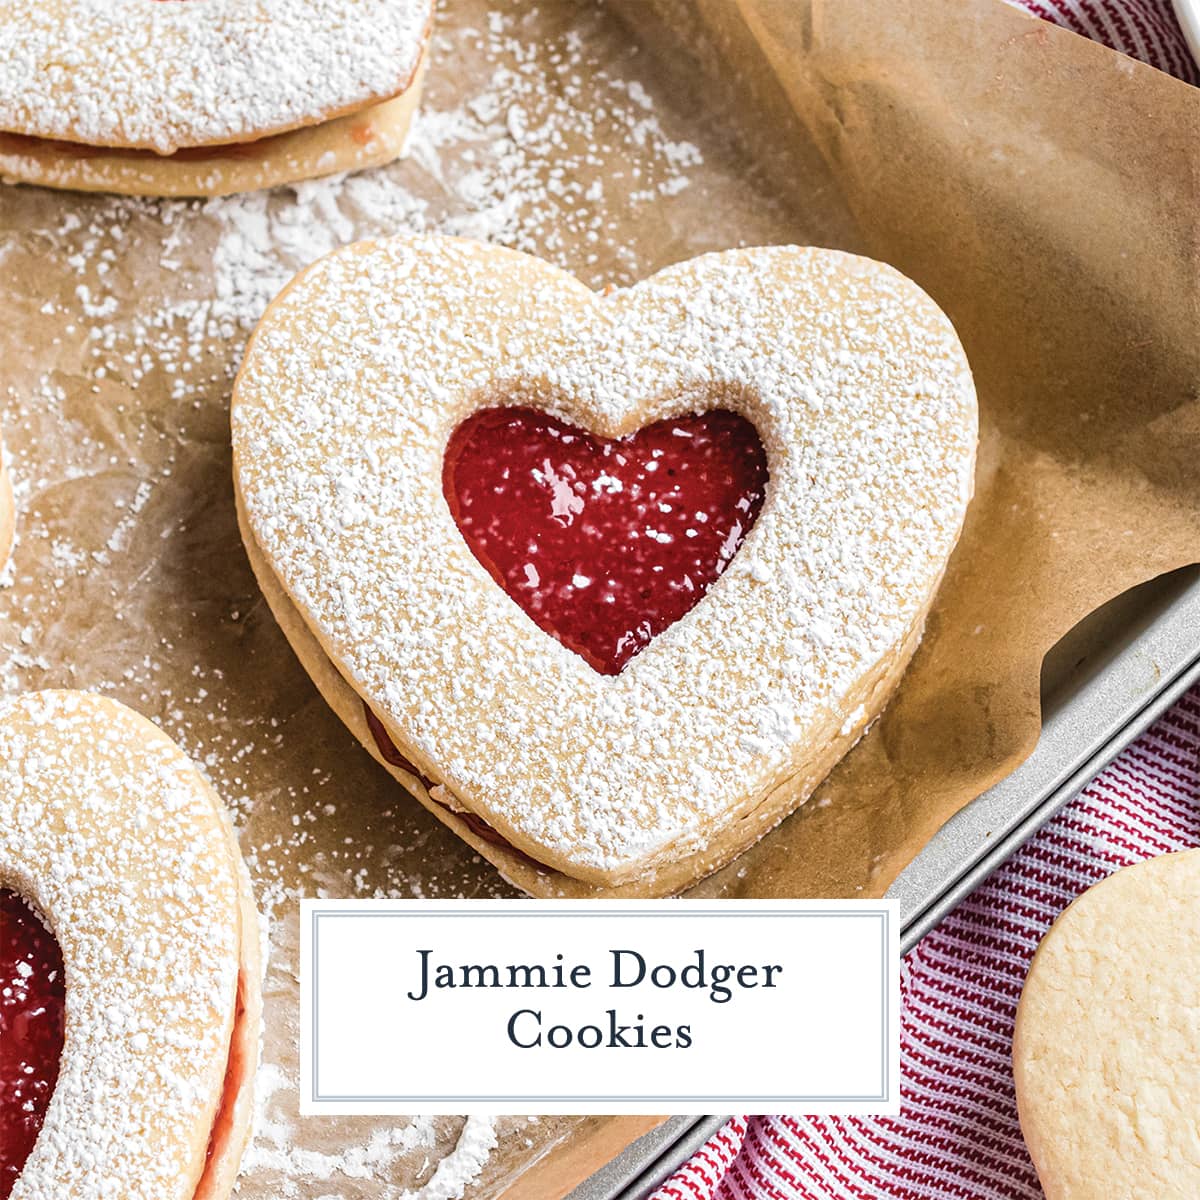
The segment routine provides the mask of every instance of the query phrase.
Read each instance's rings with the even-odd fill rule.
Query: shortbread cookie
[[[210,196],[266,187],[387,162],[400,154],[417,104],[433,0],[321,0],[316,4],[291,0],[79,0],[38,4],[20,0],[0,1],[0,179],[54,187],[141,195]]]
[[[179,749],[149,722],[111,700],[82,693],[45,691],[0,703],[0,959],[23,949],[1,1003],[22,1058],[0,1055],[0,1073],[17,1064],[15,1079],[0,1078],[0,1194],[15,1200],[227,1200],[249,1130],[261,1011],[259,930],[249,884],[225,810],[209,787]],[[53,969],[60,947],[62,971]]]
[[[838,252],[784,247],[706,255],[602,298],[548,263],[494,246],[434,237],[356,244],[321,261],[296,280],[267,312],[249,347],[233,398],[235,473],[244,542],[269,603],[312,677],[355,734],[429,808],[528,892],[653,894],[675,891],[731,859],[804,800],[884,705],[914,649],[971,497],[977,416],[969,369],[949,321],[917,287],[887,266]],[[633,624],[588,632],[586,614],[620,613]]]
[[[1083,894],[1054,924],[1034,958],[1018,1009],[1014,1049],[1014,1065],[1021,1126],[1048,1200],[1152,1200],[1200,1196],[1200,863],[1200,849],[1163,856],[1120,870]]]
[[[121,151],[0,133],[0,180],[85,192],[103,192],[152,197],[213,197],[269,188],[325,175],[383,165],[401,155],[419,100],[423,65],[413,85],[398,97],[341,118],[253,142],[228,145],[161,156],[151,151]]]

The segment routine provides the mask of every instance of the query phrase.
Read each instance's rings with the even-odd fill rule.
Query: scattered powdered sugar
[[[439,1163],[432,1179],[416,1191],[406,1191],[401,1200],[460,1200],[469,1184],[477,1178],[497,1144],[495,1119],[483,1117],[468,1118],[453,1152]]]
[[[483,1170],[498,1143],[499,1120],[492,1118],[415,1117],[405,1125],[355,1122],[349,1131],[340,1131],[336,1146],[326,1151],[296,1145],[294,1122],[278,1114],[293,1105],[298,1082],[276,1064],[266,1063],[260,1070],[256,1086],[255,1137],[242,1162],[245,1176],[269,1180],[275,1189],[274,1200],[324,1199],[323,1186],[365,1181],[383,1182],[384,1187],[375,1193],[382,1200],[459,1200]],[[387,1185],[385,1181],[398,1177],[426,1179],[413,1189]],[[523,1120],[508,1118],[506,1134],[516,1137]],[[342,1192],[328,1194],[341,1200]]]
[[[430,1118],[415,1118],[408,1125],[379,1127],[371,1130],[365,1144],[346,1146],[331,1154],[296,1146],[292,1124],[271,1114],[271,1104],[281,1092],[290,1097],[297,1091],[298,1081],[287,1075],[278,1064],[264,1063],[256,1079],[256,1115],[253,1141],[243,1160],[243,1170],[249,1174],[270,1172],[289,1180],[329,1181],[337,1178],[364,1179],[386,1175],[400,1157],[414,1150],[431,1148],[435,1140],[435,1126]]]
[[[251,330],[270,301],[298,271],[325,254],[371,230],[416,232],[428,224],[428,205],[411,192],[395,186],[384,170],[309,182],[276,193],[257,193],[209,201],[204,209],[219,225],[221,235],[214,252],[215,300],[210,313],[220,320],[232,320],[241,331]]]
[[[688,171],[703,162],[697,146],[668,134],[641,84],[592,68],[585,38],[570,28],[553,44],[535,46],[520,37],[521,19],[493,10],[484,29],[458,27],[451,36],[434,35],[437,54],[423,107],[414,122],[407,161],[370,171],[204,202],[163,202],[112,197],[69,212],[53,234],[78,246],[70,260],[80,279],[75,292],[95,373],[140,385],[150,372],[166,372],[174,396],[182,400],[215,382],[205,368],[217,344],[226,378],[236,369],[240,345],[271,300],[297,272],[331,250],[360,238],[432,231],[496,241],[584,268],[595,266],[605,281],[627,281],[639,275],[642,256],[622,237],[626,223],[640,210],[650,211],[688,188]],[[161,302],[129,313],[120,296],[130,283],[123,266],[134,241],[157,224],[166,230],[158,261],[169,285]],[[456,64],[467,58],[480,84],[467,96],[438,85],[438,63]],[[211,246],[211,277],[206,281],[186,266],[206,243]]]
[[[257,195],[190,203],[56,195],[22,187],[0,190],[0,265],[19,293],[0,324],[5,447],[18,501],[17,551],[0,578],[0,693],[77,686],[114,695],[151,717],[184,747],[236,813],[260,908],[271,921],[264,1073],[294,1088],[298,896],[512,895],[512,889],[380,771],[318,698],[265,608],[240,548],[230,485],[228,394],[247,336],[277,290],[318,256],[359,237],[437,230],[501,241],[549,257],[594,285],[631,282],[663,262],[731,242],[779,240],[783,211],[724,142],[675,112],[646,57],[601,6],[500,0],[449,0],[440,6],[424,103],[406,160],[382,169]],[[436,1146],[404,1149],[406,1124],[356,1121],[301,1122],[292,1100],[275,1091],[240,1183],[241,1200],[381,1200],[414,1158],[429,1154],[425,1183],[456,1144],[463,1125],[438,1118]],[[498,1145],[535,1157],[570,1124],[498,1122]],[[345,1146],[352,1170],[364,1155],[382,1155],[376,1178],[348,1180],[336,1173]],[[286,1156],[318,1145],[331,1161]],[[191,6],[144,3],[163,12]]]
[[[926,295],[891,267],[834,251],[778,247],[701,256],[601,300],[537,260],[445,238],[395,239],[329,256],[296,283],[262,323],[239,378],[232,416],[238,488],[256,546],[351,688],[388,722],[403,756],[536,860],[588,882],[625,883],[713,841],[751,802],[788,793],[789,781],[810,776],[813,751],[850,737],[887,699],[881,683],[911,645],[956,542],[972,487],[977,417],[970,371],[951,324]],[[480,400],[534,405],[606,436],[716,405],[752,420],[768,454],[766,504],[736,557],[695,608],[659,636],[616,676],[605,676],[535,626],[472,555],[441,496],[442,455],[450,434]]]
[[[605,187],[602,175],[613,142],[641,146],[663,174],[658,181],[648,177],[630,201],[646,205],[687,188],[687,169],[702,161],[697,146],[667,137],[641,85],[600,73],[589,78],[588,88],[602,92],[603,104],[587,103],[583,84],[566,73],[587,61],[581,40],[567,35],[561,51],[551,57],[562,73],[556,90],[547,90],[543,69],[518,43],[516,64],[495,64],[481,91],[446,110],[427,105],[416,117],[407,149],[413,164],[436,189],[436,205],[424,190],[397,186],[403,166],[315,181],[278,192],[217,199],[205,205],[205,212],[218,222],[222,233],[214,255],[218,314],[251,329],[271,299],[300,270],[327,253],[358,238],[430,231],[502,243],[553,258],[575,239],[600,245],[613,216],[604,206]],[[498,12],[491,18],[492,52],[509,25]]]

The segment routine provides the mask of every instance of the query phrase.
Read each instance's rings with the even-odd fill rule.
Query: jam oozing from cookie
[[[399,751],[385,727],[373,710],[366,702],[361,701],[367,726],[374,742],[385,762],[400,768],[420,781],[431,801],[450,811],[455,811],[455,815],[481,839],[507,850],[512,854],[541,869],[544,865],[515,847],[489,824],[475,814],[465,809],[453,810],[439,800],[433,792],[437,785]]]
[[[363,706],[365,718],[371,735],[385,762],[398,767],[419,780],[428,791],[436,785],[427,777],[406,757],[402,755],[387,732],[385,727],[373,710],[364,701]]]
[[[0,890],[0,1200],[7,1200],[36,1141],[57,1080],[64,1035],[65,975],[59,943],[21,896],[11,891]]]
[[[761,510],[768,478],[766,456],[754,425],[726,409],[658,422],[616,441],[598,437],[534,408],[485,408],[464,421],[451,436],[444,459],[443,490],[455,520],[475,557],[537,624],[603,674],[615,675],[656,636],[693,608],[730,563]]]

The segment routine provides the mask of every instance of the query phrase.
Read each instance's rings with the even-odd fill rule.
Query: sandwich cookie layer
[[[165,156],[182,149],[245,142],[330,120],[390,99],[406,90],[414,78],[432,20],[433,0],[2,0],[0,10],[0,130],[92,146],[150,150]]]
[[[66,190],[152,197],[215,197],[271,188],[324,176],[385,165],[401,156],[420,100],[424,60],[412,87],[396,98],[334,120],[247,143],[237,143],[161,156],[151,151],[127,151],[0,133],[0,180]]]
[[[84,191],[108,191],[133,195],[212,196],[272,186],[388,162],[400,154],[419,97],[420,78],[433,12],[433,0],[137,0],[0,0],[0,179]]]
[[[24,898],[58,941],[65,979],[62,1052],[55,1085],[37,1138],[11,1185],[11,1200],[82,1200],[119,1195],[125,1200],[227,1200],[248,1133],[261,1011],[259,933],[249,884],[226,813],[211,789],[179,749],[154,726],[114,701],[83,693],[46,691],[0,702],[0,889]]]
[[[495,867],[505,880],[531,895],[546,898],[646,898],[674,895],[723,866],[764,835],[810,794],[845,752],[841,739],[832,739],[823,754],[815,755],[808,773],[791,779],[755,810],[711,837],[706,844],[677,858],[669,859],[625,882],[611,885],[592,883],[546,865],[516,847],[427,776],[397,749],[383,724],[338,671],[275,578],[245,525],[244,513],[239,513],[248,556],[267,603],[296,655],[331,708],[371,754],[424,807]],[[865,704],[882,708],[898,683],[904,668],[919,643],[919,624],[891,668],[865,696]]]
[[[357,244],[314,264],[275,301],[252,339],[232,400],[235,477],[246,545],[274,609],[313,677],[357,735],[438,815],[530,891],[628,888],[640,894],[674,890],[726,861],[801,803],[883,706],[915,647],[971,498],[977,418],[970,372],[950,322],[916,286],[888,266],[837,252],[790,247],[724,252],[677,265],[632,288],[600,296],[546,262],[490,245],[429,237]],[[548,631],[457,522],[445,489],[446,450],[459,427],[486,408],[538,410],[596,440],[627,439],[650,426],[724,411],[751,424],[762,445],[768,476],[760,510],[733,557],[693,606],[609,675]],[[537,470],[564,520],[587,508],[579,479]],[[668,537],[666,513],[636,536]]]

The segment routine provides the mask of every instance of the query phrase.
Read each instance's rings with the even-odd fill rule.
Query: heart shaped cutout
[[[477,560],[534,621],[602,674],[615,675],[656,636],[692,609],[731,562],[761,510],[768,477],[765,453],[753,425],[738,414],[721,410],[659,422],[619,439],[602,439],[533,408],[509,407],[480,410],[460,425],[450,438],[443,464],[443,490],[452,515]]]
[[[65,977],[61,950],[54,936],[27,902],[14,891],[0,889],[0,1200],[7,1200],[35,1143],[57,1081],[64,1036]]]
[[[233,392],[232,426],[239,518],[248,556],[271,608],[310,674],[353,733],[432,811],[524,888],[539,894],[670,893],[732,858],[803,800],[885,704],[910,657],[959,532],[972,489],[977,416],[969,368],[950,323],[927,296],[888,266],[836,252],[783,246],[714,254],[671,267],[632,288],[600,296],[548,263],[498,247],[441,237],[359,243],[314,264],[273,303],[253,337]],[[662,422],[704,421],[725,410],[756,429],[770,473],[760,511],[735,557],[697,602],[612,674],[601,674],[496,586],[525,564],[474,552],[455,519],[458,483],[445,493],[446,451],[463,423],[494,409],[533,409],[597,439],[622,439]],[[372,736],[364,704],[387,736]]]

